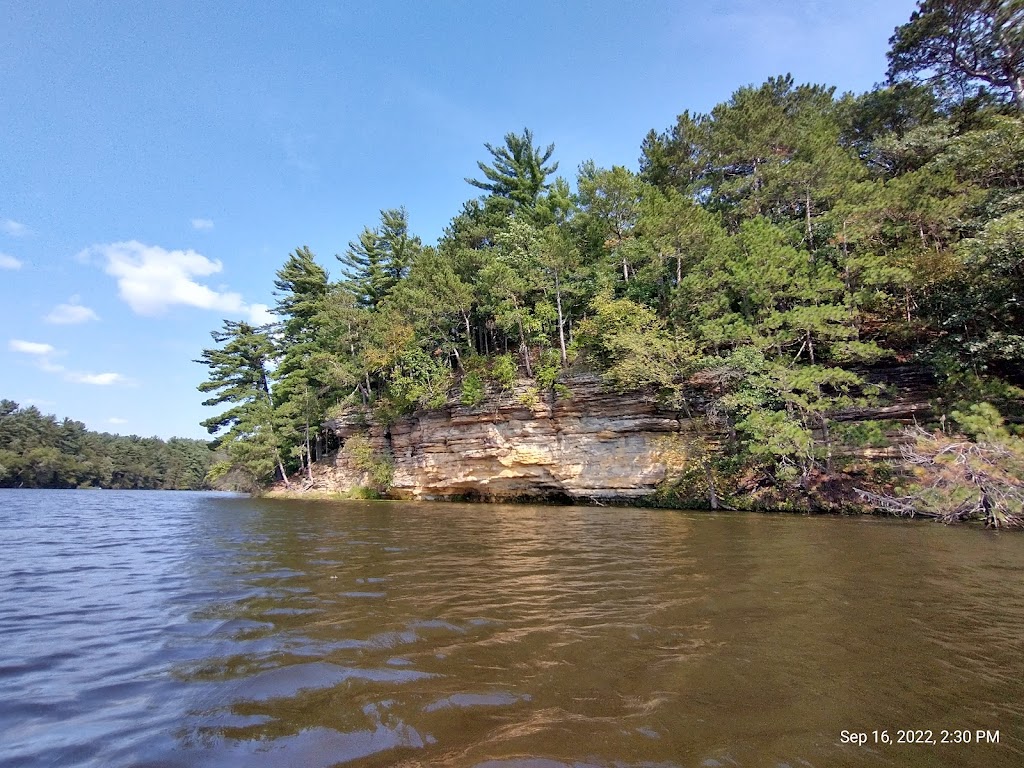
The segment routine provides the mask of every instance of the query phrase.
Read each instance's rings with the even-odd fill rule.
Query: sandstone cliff
[[[626,397],[606,391],[597,376],[575,376],[566,382],[569,395],[535,394],[527,381],[508,391],[491,393],[480,406],[472,407],[451,403],[440,409],[414,413],[387,427],[366,420],[365,414],[357,412],[328,424],[343,442],[357,434],[367,434],[373,450],[394,460],[392,495],[425,499],[465,497],[497,500],[519,498],[594,499],[629,499],[650,494],[665,476],[665,467],[658,459],[657,438],[681,429],[681,414],[661,408],[651,393],[636,393]],[[357,468],[343,447],[334,457],[333,468],[323,479],[328,488],[340,490],[369,483],[366,472]]]
[[[492,390],[482,404],[473,408],[450,401],[444,408],[413,413],[388,426],[375,422],[371,414],[358,409],[328,423],[343,447],[317,466],[316,487],[345,492],[354,487],[372,485],[370,474],[344,446],[357,434],[377,456],[388,458],[394,464],[390,495],[405,498],[430,499],[471,498],[485,500],[537,499],[595,501],[630,501],[652,494],[667,474],[662,456],[665,437],[674,433],[688,434],[687,414],[661,406],[652,392],[638,392],[622,395],[607,390],[598,376],[584,374],[565,378],[567,394],[537,393],[526,380],[506,392]],[[909,420],[927,409],[927,383],[912,370],[895,368],[873,373],[869,377],[892,384],[890,397],[884,406],[852,412],[839,418]],[[698,386],[689,400],[697,412],[703,400]]]

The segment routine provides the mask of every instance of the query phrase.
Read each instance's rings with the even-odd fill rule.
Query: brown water
[[[0,764],[14,766],[466,766],[535,768],[673,766],[1024,766],[1024,536],[882,520],[691,513],[634,509],[260,501],[212,494],[0,491]],[[972,744],[874,744],[871,732],[886,730],[894,742],[900,729],[971,731]],[[974,743],[976,729],[999,732],[996,745]],[[842,731],[867,733],[866,745],[844,743]]]

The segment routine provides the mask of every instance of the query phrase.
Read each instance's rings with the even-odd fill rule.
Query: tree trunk
[[[826,472],[831,476],[833,469],[833,447],[827,418],[821,414],[821,422],[823,437],[826,449]]]
[[[517,316],[517,320],[520,336],[522,353],[528,377],[532,378],[532,371],[530,361],[529,349],[527,343],[521,318]]]
[[[709,458],[706,458],[705,465],[705,469],[706,479],[708,486],[709,503],[712,510],[717,510],[719,507],[719,503],[712,470]]]
[[[557,307],[559,336],[561,353],[561,358],[563,366],[567,364],[566,344],[564,330],[564,322],[561,299],[560,285],[557,270],[555,276],[556,301]]]
[[[467,344],[469,347],[471,355],[475,351],[473,341],[469,316],[467,312],[462,312],[465,326]]]
[[[305,425],[305,459],[307,475],[307,479],[312,483],[313,479],[312,471],[311,467],[312,463],[312,456],[310,440],[310,435],[309,422],[307,417]]]

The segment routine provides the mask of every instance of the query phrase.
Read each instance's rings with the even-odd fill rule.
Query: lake
[[[604,508],[263,500],[213,493],[0,490],[0,766],[475,766],[481,768],[796,766],[1018,766],[1024,762],[1024,536],[910,521]]]

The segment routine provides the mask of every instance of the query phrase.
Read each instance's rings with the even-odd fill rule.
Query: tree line
[[[383,424],[415,409],[439,407],[454,396],[469,406],[521,377],[535,380],[537,395],[562,396],[558,378],[574,367],[600,370],[609,386],[624,392],[654,387],[668,403],[688,412],[694,383],[701,382],[704,401],[688,439],[685,495],[712,503],[747,492],[810,492],[815,484],[844,470],[836,446],[868,437],[832,418],[845,408],[886,398],[885,388],[864,378],[872,366],[912,362],[929,370],[936,380],[936,412],[941,431],[996,446],[1012,480],[1024,467],[1017,430],[1024,379],[1024,5],[994,0],[925,0],[890,40],[888,81],[859,96],[782,76],[741,88],[706,114],[681,113],[673,126],[644,136],[638,170],[583,163],[572,182],[557,173],[554,144],[539,145],[528,128],[491,145],[470,184],[481,193],[462,204],[436,245],[425,245],[410,230],[405,208],[386,209],[338,254],[336,280],[306,246],[289,254],[274,281],[278,322],[262,327],[226,320],[200,358],[210,377],[199,387],[222,412],[204,422],[225,453],[211,477],[238,472],[258,483],[306,471],[331,447],[323,420],[353,407],[370,409]],[[952,498],[909,469],[888,491],[922,513]],[[965,475],[963,494],[979,492]]]
[[[166,440],[88,431],[82,422],[43,414],[35,406],[23,407],[9,399],[0,400],[0,487],[198,490],[206,487],[206,477],[214,460],[214,454],[207,441],[173,438]]]

